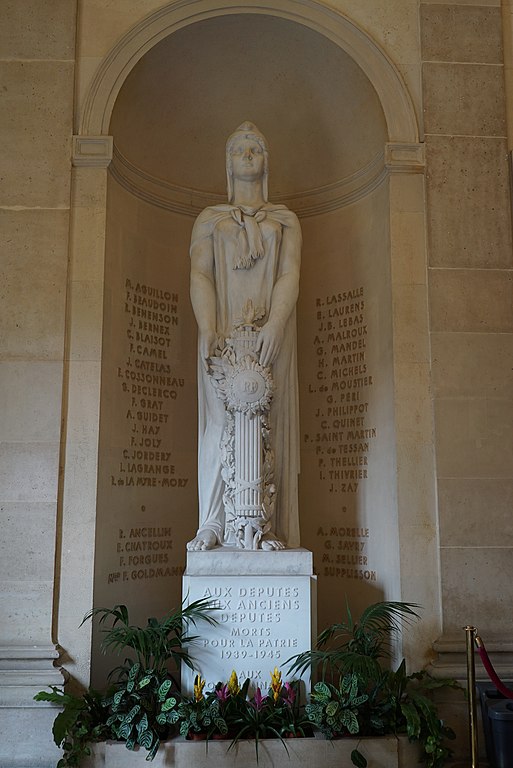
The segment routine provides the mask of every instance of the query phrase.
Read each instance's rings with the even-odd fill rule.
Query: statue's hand
[[[264,366],[271,366],[275,361],[280,350],[283,337],[283,328],[268,322],[261,329],[257,340],[256,351],[260,353],[260,363]]]
[[[216,332],[210,330],[199,334],[199,353],[204,368],[207,373],[209,369],[208,358],[212,356],[216,347],[217,337]]]

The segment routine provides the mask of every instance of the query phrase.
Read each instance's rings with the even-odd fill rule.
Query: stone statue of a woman
[[[254,338],[253,366],[258,376],[272,378],[272,397],[263,424],[264,439],[268,435],[267,455],[273,463],[273,482],[266,493],[274,497],[259,529],[257,548],[270,549],[299,546],[297,483],[299,468],[298,398],[296,351],[296,305],[299,284],[301,233],[297,217],[284,206],[268,203],[268,150],[265,138],[253,124],[245,122],[229,138],[225,149],[229,203],[206,208],[195,221],[191,241],[191,299],[198,326],[199,452],[198,456],[199,528],[196,536],[188,545],[189,550],[207,550],[223,544],[234,544],[236,533],[227,522],[226,493],[227,465],[222,461],[228,410],[213,376],[216,361],[223,362],[223,352],[241,328],[250,328]]]

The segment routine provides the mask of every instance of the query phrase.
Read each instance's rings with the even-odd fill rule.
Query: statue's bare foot
[[[187,551],[202,551],[209,550],[215,547],[217,543],[217,537],[214,531],[208,528],[200,529],[194,539],[187,543]]]
[[[267,532],[263,537],[260,545],[262,550],[269,551],[276,551],[285,549],[285,545],[280,541],[272,531]]]

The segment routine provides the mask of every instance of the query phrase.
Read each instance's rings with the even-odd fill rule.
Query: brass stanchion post
[[[471,756],[471,764],[472,768],[479,768],[478,747],[477,716],[477,709],[475,679],[475,666],[474,641],[477,630],[474,626],[466,626],[464,629],[466,633],[467,676],[468,700],[469,723]]]

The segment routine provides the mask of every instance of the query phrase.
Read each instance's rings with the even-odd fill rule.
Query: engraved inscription
[[[369,561],[367,550],[370,534],[370,529],[365,527],[335,526],[328,527],[318,526],[317,535],[321,540],[321,545],[323,549],[321,571],[322,576],[357,580],[368,582],[377,582],[377,572],[369,566]],[[340,510],[344,516],[347,511],[345,507]]]
[[[377,436],[376,428],[368,423],[369,402],[366,395],[374,383],[366,358],[368,329],[364,293],[365,289],[361,286],[355,289],[326,296],[315,301],[317,327],[312,341],[317,362],[315,380],[309,383],[307,391],[313,403],[313,418],[314,432],[303,435],[304,444],[315,444],[315,452],[319,482],[328,488],[329,494],[356,494],[361,483],[369,477],[369,454],[372,442]]]
[[[191,651],[196,660],[196,667],[211,684],[228,679],[233,668],[241,681],[249,676],[254,686],[259,685],[264,689],[268,684],[270,671],[285,662],[292,656],[309,647],[310,639],[310,592],[309,577],[294,577],[292,585],[290,578],[262,576],[258,579],[247,577],[217,577],[210,585],[206,579],[195,577],[191,580],[189,600],[201,597],[211,600],[217,609],[214,614],[218,624],[214,630],[202,626],[202,634]]]
[[[182,576],[184,569],[183,565],[173,565],[172,555],[173,545],[173,535],[171,526],[161,526],[146,522],[142,524],[119,529],[113,559],[118,567],[107,575],[107,584],[114,584],[118,582],[130,582],[148,579],[158,579],[173,576]],[[146,513],[146,508],[143,504],[140,509],[142,514]]]
[[[126,427],[125,444],[121,447],[116,467],[110,477],[111,486],[118,487],[163,488],[185,488],[190,481],[181,473],[170,447],[166,442],[166,432],[175,408],[179,407],[180,399],[185,386],[185,378],[173,363],[172,349],[175,344],[174,334],[179,324],[179,295],[175,292],[151,286],[126,278],[123,301],[126,324],[124,339],[126,356],[124,364],[117,366],[116,374]]]

